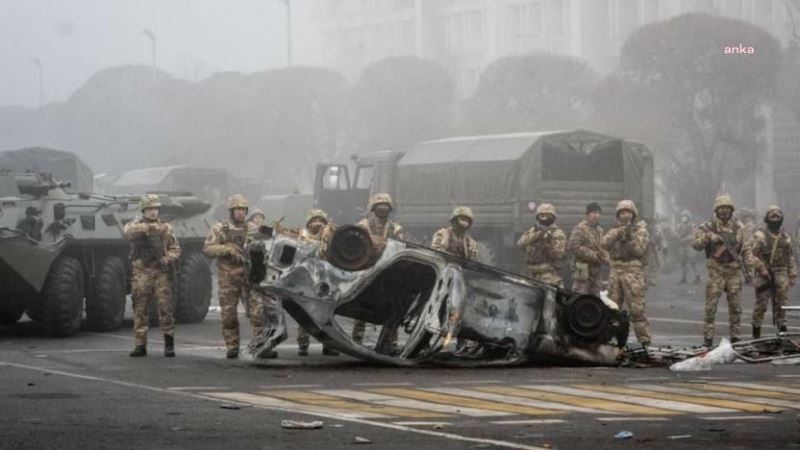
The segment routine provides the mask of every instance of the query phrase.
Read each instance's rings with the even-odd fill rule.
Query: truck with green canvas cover
[[[139,214],[139,195],[106,196],[89,193],[67,193],[68,183],[58,181],[50,174],[0,170],[0,323],[9,325],[19,320],[24,312],[33,320],[42,322],[48,334],[55,336],[68,336],[76,334],[83,323],[85,306],[85,325],[92,330],[109,331],[121,327],[130,283],[129,242],[123,237],[122,226]],[[181,260],[173,274],[176,320],[186,323],[201,322],[207,314],[212,290],[210,264],[201,251],[204,239],[210,227],[207,217],[210,204],[187,193],[157,193],[162,204],[161,217],[172,225],[182,248]]]
[[[612,224],[614,207],[619,200],[630,199],[635,201],[643,218],[652,218],[654,210],[654,179],[652,154],[643,144],[614,136],[580,129],[566,131],[517,133],[448,138],[417,143],[406,150],[384,150],[352,156],[352,164],[320,164],[317,169],[315,184],[315,205],[329,212],[337,223],[352,223],[364,216],[368,197],[373,192],[389,192],[395,200],[395,220],[404,226],[411,239],[427,245],[435,231],[448,223],[453,206],[460,205],[470,206],[476,215],[473,236],[479,241],[482,262],[521,272],[524,253],[515,246],[518,237],[535,223],[534,208],[543,201],[554,204],[558,213],[558,225],[568,233],[584,216],[586,203],[598,202],[603,210],[603,226]]]

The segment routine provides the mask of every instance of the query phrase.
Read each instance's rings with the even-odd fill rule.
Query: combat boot
[[[761,337],[761,328],[759,327],[753,326],[752,329],[752,335],[753,339],[760,339]]]
[[[130,357],[140,357],[145,356],[147,355],[146,346],[144,345],[136,345],[133,351],[132,350],[129,354]]]
[[[164,338],[164,356],[167,357],[175,357],[174,342],[174,338],[173,336],[165,335]]]
[[[234,359],[238,358],[239,354],[239,349],[237,348],[232,348],[227,350],[226,357],[228,359]]]
[[[322,354],[325,356],[339,356],[339,352],[336,350],[332,348],[323,345]]]

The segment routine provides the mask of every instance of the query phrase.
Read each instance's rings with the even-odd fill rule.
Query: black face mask
[[[768,228],[771,232],[776,233],[780,230],[783,222],[783,218],[779,220],[775,221],[765,221],[766,224]]]
[[[545,227],[548,227],[554,223],[555,219],[553,218],[548,218],[543,220],[541,219],[537,219],[539,224]]]

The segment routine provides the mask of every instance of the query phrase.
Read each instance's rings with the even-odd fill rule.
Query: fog
[[[73,151],[109,183],[128,170],[170,165],[226,169],[235,177],[259,181],[260,194],[310,192],[316,163],[348,160],[351,154],[388,148],[402,149],[421,141],[454,136],[584,128],[644,143],[654,155],[657,212],[671,217],[684,209],[705,214],[717,192],[731,192],[742,206],[763,209],[768,203],[781,202],[793,215],[800,211],[800,202],[790,193],[800,190],[800,39],[800,2],[791,0],[657,0],[647,1],[543,0],[450,2],[437,0],[170,0],[122,0],[107,2],[87,0],[0,0],[0,151],[40,146]],[[287,36],[287,5],[291,12],[291,34]]]

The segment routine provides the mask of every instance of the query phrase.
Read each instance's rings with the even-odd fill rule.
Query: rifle
[[[718,238],[722,242],[724,250],[718,250],[714,256],[719,257],[726,250],[734,259],[734,261],[738,263],[743,274],[745,280],[748,284],[752,282],[752,276],[746,267],[741,257],[738,252],[734,251],[734,247],[726,238],[710,229],[709,222],[704,222],[699,228],[705,232],[710,233]]]

